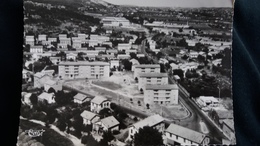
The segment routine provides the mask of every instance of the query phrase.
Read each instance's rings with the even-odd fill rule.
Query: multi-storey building
[[[140,73],[160,73],[160,65],[158,64],[142,64],[140,65],[136,65],[134,71],[134,78],[138,77],[136,78],[138,78]]]
[[[43,46],[31,46],[30,49],[30,53],[43,53]]]
[[[38,41],[46,41],[47,40],[47,36],[43,34],[42,35],[38,35]]]
[[[168,84],[168,77],[167,73],[140,73],[139,76],[138,85],[138,89],[141,90],[141,89],[144,90],[146,85],[164,85]]]
[[[72,45],[73,48],[80,49],[81,47],[81,40],[77,39],[79,40],[73,40]]]
[[[135,134],[139,132],[139,129],[144,127],[147,126],[151,127],[157,130],[162,133],[164,132],[165,128],[164,118],[157,114],[150,116],[134,124],[129,127],[129,135],[128,139],[131,140],[133,139]]]
[[[167,142],[167,146],[176,145],[186,146],[189,145],[195,146],[204,145],[208,145],[210,141],[209,137],[204,134],[198,132],[175,124],[170,124],[170,126],[165,130],[165,134]]]
[[[118,46],[118,50],[122,51],[125,50],[130,50],[132,46],[131,45],[130,43],[119,43]]]
[[[105,62],[60,62],[59,67],[59,74],[60,78],[66,79],[85,78],[96,78],[96,79],[104,77],[109,77],[110,70],[109,67],[110,66],[109,63]]]
[[[34,36],[26,36],[25,41],[26,46],[27,45],[34,46]]]
[[[178,104],[178,93],[179,95],[178,86],[175,84],[169,84],[167,85],[146,85],[144,92],[144,103],[147,104],[160,104],[167,105],[174,104]]]

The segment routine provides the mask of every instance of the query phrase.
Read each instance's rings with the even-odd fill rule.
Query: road
[[[184,91],[180,89],[179,92],[179,101],[184,104],[185,107],[191,112],[191,116],[183,120],[177,121],[170,121],[172,122],[187,127],[196,131],[201,131],[200,126],[200,121],[203,121],[207,127],[209,132],[207,135],[210,136],[211,140],[211,143],[217,144],[221,144],[222,142],[221,143],[222,138],[226,138],[225,137],[221,131],[209,120],[207,116],[206,117],[199,108],[190,98]],[[143,53],[147,56],[149,60],[153,60],[154,63],[158,63],[158,60],[150,56],[145,50],[145,40],[144,39],[140,47],[142,53]],[[169,75],[169,81],[171,84],[175,83],[175,82]]]

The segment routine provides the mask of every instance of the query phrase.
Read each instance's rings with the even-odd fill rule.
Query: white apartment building
[[[167,146],[176,145],[186,146],[188,145],[197,146],[204,145],[208,145],[210,141],[209,137],[204,134],[198,132],[175,124],[170,124],[170,126],[165,130],[165,134],[167,141]]]
[[[53,42],[57,42],[57,38],[48,38],[48,41]]]
[[[114,49],[109,49],[111,50],[106,50],[106,53],[109,55],[114,55],[118,53],[118,50]]]
[[[110,60],[110,68],[118,68],[119,66],[119,60]]]
[[[170,84],[166,85],[146,85],[144,92],[144,103],[147,104],[159,104],[163,105],[178,104],[178,94],[179,96],[178,86],[175,84]]]
[[[143,64],[139,65],[136,65],[134,71],[134,78],[139,77],[139,74],[142,73],[160,73],[160,65],[158,64]]]
[[[130,43],[119,43],[118,46],[118,50],[121,51],[126,50],[130,50],[132,46]]]
[[[136,55],[137,51],[138,50],[128,49],[130,50],[125,50],[125,53],[130,55],[130,53],[135,53]]]
[[[165,129],[165,127],[164,118],[157,114],[150,116],[134,124],[129,127],[129,134],[128,139],[131,140],[133,139],[135,134],[139,132],[139,129],[144,127],[147,126],[157,129],[159,132],[163,133]]]
[[[31,46],[30,49],[30,53],[43,53],[43,46]]]
[[[58,37],[60,39],[62,39],[67,38],[67,34],[59,34]]]
[[[100,51],[105,52],[106,51],[106,47],[95,47],[96,52],[97,51]]]
[[[79,61],[77,62],[60,62],[59,67],[59,76],[64,79],[68,79],[83,78],[96,78],[96,79],[105,77],[109,77],[110,69],[110,64],[106,62],[83,62]]]
[[[80,49],[81,47],[81,40],[73,40],[72,45],[72,47],[76,49]]]
[[[146,85],[167,85],[168,83],[168,74],[166,73],[140,73],[139,76],[138,84],[138,88],[139,90],[143,89],[144,90]]]
[[[87,34],[78,34],[78,38],[82,41],[80,42],[83,43],[85,42],[87,36],[85,35]]]
[[[58,44],[65,45],[71,45],[71,39],[69,38],[60,38],[59,41],[60,39],[60,43]]]
[[[26,36],[25,39],[25,44],[27,45],[34,46],[34,36]]]
[[[41,34],[43,35],[38,35],[38,41],[46,41],[47,39],[47,35]]]
[[[156,48],[156,42],[154,41],[149,41],[149,45],[151,50],[157,49]]]
[[[89,47],[93,47],[98,45],[98,40],[88,40]]]
[[[97,56],[99,52],[98,50],[87,50],[82,52],[86,53],[86,55],[96,55]]]

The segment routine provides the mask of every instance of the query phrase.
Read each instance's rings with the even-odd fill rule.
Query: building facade
[[[134,78],[138,77],[136,78],[138,78],[140,73],[160,73],[160,65],[158,64],[142,64],[140,65],[136,65],[134,71]]]
[[[59,77],[63,79],[67,79],[84,78],[94,78],[96,79],[105,77],[109,77],[110,70],[109,67],[110,66],[109,63],[105,62],[60,62],[58,66],[59,66]]]
[[[167,73],[140,73],[139,76],[138,84],[138,88],[139,90],[142,89],[144,90],[146,85],[164,85],[168,84],[168,77]]]
[[[111,102],[107,99],[105,97],[97,96],[91,100],[91,107],[90,109],[92,112],[99,113],[99,111],[105,108],[110,108],[110,104]]]
[[[175,84],[171,84],[169,85],[146,85],[146,87],[144,91],[144,103],[147,104],[159,104],[163,105],[178,104],[178,94],[179,96],[178,86]]]
[[[30,53],[43,53],[43,46],[30,46]]]

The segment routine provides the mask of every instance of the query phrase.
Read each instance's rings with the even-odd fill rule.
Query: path
[[[50,128],[52,129],[61,135],[71,140],[75,146],[84,146],[81,142],[81,140],[74,136],[70,134],[65,133],[61,131],[54,125],[50,124]],[[45,122],[39,121],[40,120],[30,119],[24,118],[20,116],[20,119],[28,120],[29,121],[40,125],[45,126]]]

